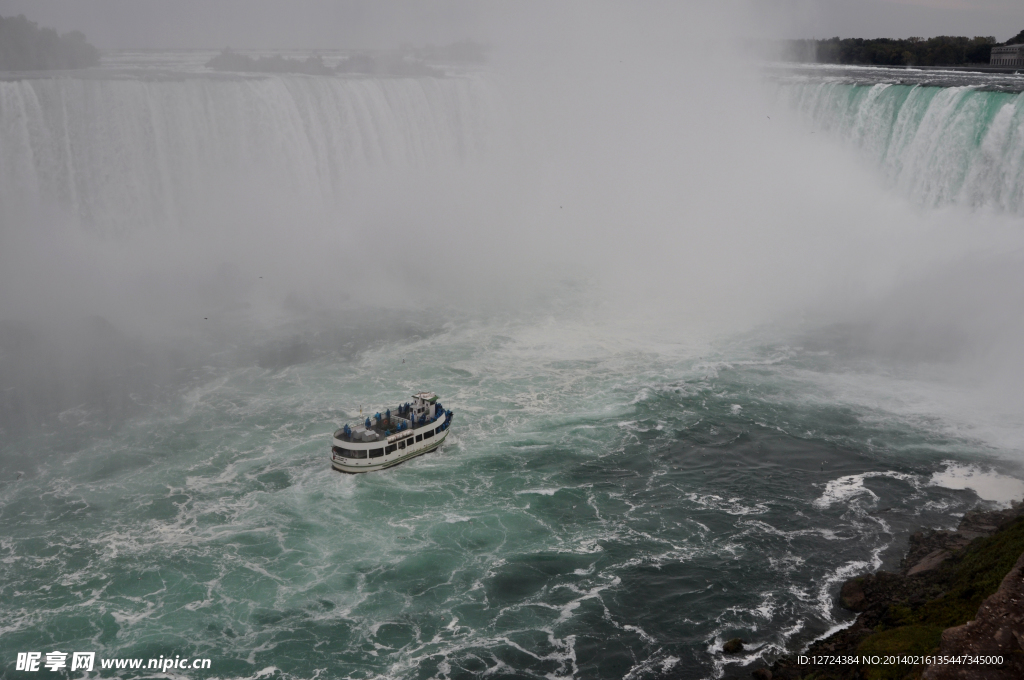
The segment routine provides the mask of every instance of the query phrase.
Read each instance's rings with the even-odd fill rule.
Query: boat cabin
[[[379,412],[354,427],[345,424],[343,428],[335,431],[332,449],[332,465],[337,470],[345,472],[367,472],[391,466],[414,456],[436,449],[447,435],[453,412],[446,411],[432,392],[422,392],[412,395],[412,402],[398,405],[394,411],[388,407],[383,414]]]

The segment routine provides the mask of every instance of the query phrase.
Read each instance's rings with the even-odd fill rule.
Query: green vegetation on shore
[[[992,48],[1001,44],[1007,45],[1024,43],[1024,30],[1004,43],[997,43],[994,37],[940,36],[926,39],[917,37],[902,39],[879,38],[875,39],[845,38],[834,37],[822,40],[787,40],[784,50],[788,58],[798,61],[859,65],[900,66],[953,66],[989,63]]]
[[[919,593],[912,593],[906,601],[891,604],[874,628],[875,632],[862,641],[857,648],[858,655],[927,655],[937,650],[943,630],[974,620],[983,601],[995,592],[1004,578],[1024,551],[1024,517],[990,537],[977,539],[960,554],[945,562],[928,581],[941,588],[941,595],[921,602]],[[914,668],[908,664],[865,668],[865,677],[869,680],[896,680],[914,674]]]
[[[1024,30],[1023,30],[1015,36],[1002,44],[1005,45],[1024,44]]]
[[[60,35],[52,28],[41,28],[35,23],[30,21],[23,15],[12,17],[0,17],[0,71],[76,69],[99,65],[99,51],[89,43],[81,32],[74,31]]]

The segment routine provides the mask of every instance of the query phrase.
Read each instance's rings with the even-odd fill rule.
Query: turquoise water
[[[469,678],[476,677],[698,678],[750,672],[746,664],[793,649],[850,618],[831,603],[841,580],[860,571],[898,563],[907,534],[921,525],[949,526],[978,496],[931,483],[956,460],[990,461],[984,446],[904,415],[838,398],[836,385],[865,377],[831,353],[749,341],[714,347],[639,351],[590,327],[465,319],[419,338],[389,339],[351,358],[326,351],[311,360],[271,369],[239,362],[192,381],[167,406],[104,431],[83,412],[64,413],[64,428],[51,429],[5,451],[4,470],[26,472],[0,485],[0,609],[2,657],[10,677],[17,651],[96,651],[99,658],[210,657],[210,671],[179,671],[179,677]],[[442,449],[382,473],[351,476],[330,471],[330,433],[340,425],[422,389],[434,390],[456,415],[452,433]],[[737,635],[751,644],[740,657],[723,657],[721,643]]]

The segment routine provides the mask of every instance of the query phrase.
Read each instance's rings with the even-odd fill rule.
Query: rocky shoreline
[[[1024,679],[1024,504],[1015,502],[1010,509],[998,511],[971,510],[963,517],[956,531],[924,530],[911,535],[909,549],[897,573],[882,571],[850,579],[841,588],[838,604],[859,614],[853,625],[811,645],[805,652],[780,658],[773,665],[752,671],[756,680],[899,680],[915,678],[926,680]],[[862,664],[863,656],[1002,656],[1002,663],[982,665],[946,664]],[[857,657],[857,664],[811,664],[814,657]]]

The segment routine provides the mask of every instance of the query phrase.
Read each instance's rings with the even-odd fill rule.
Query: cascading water
[[[232,179],[288,194],[291,199],[329,210],[337,207],[353,174],[376,168],[427,168],[450,161],[463,162],[479,156],[486,145],[492,111],[484,81],[471,77],[404,79],[273,77],[219,78],[194,76],[151,79],[125,78],[46,78],[0,82],[0,207],[39,203],[60,208],[83,227],[108,235],[187,225],[203,218],[202,213]]]
[[[892,184],[926,206],[962,205],[1024,214],[1024,94],[986,91],[969,86],[943,87],[881,83],[872,85],[841,82],[821,82],[782,86],[781,95],[813,129],[835,133],[859,147],[882,171]]]

